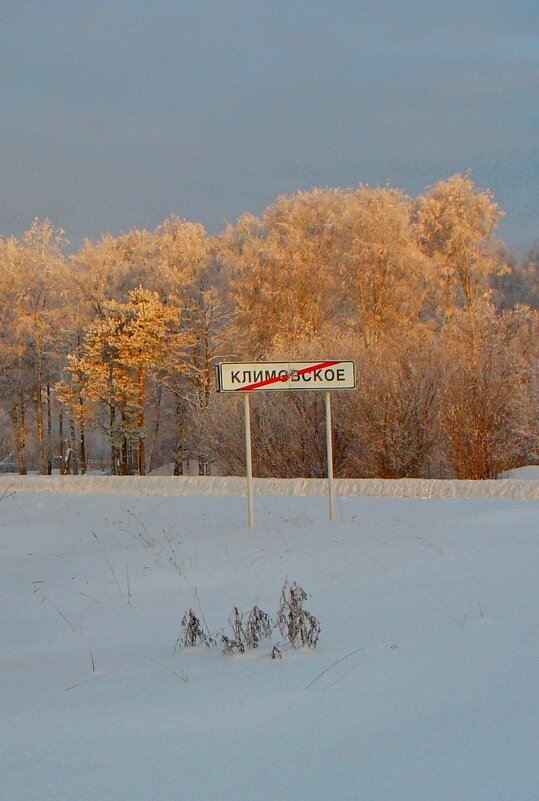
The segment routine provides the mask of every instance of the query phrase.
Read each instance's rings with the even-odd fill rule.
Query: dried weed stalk
[[[290,585],[286,579],[282,588],[280,604],[277,614],[277,625],[283,637],[293,648],[301,647],[316,648],[321,628],[318,619],[302,607],[308,596],[306,592],[294,582]]]
[[[278,646],[279,645],[274,644],[271,651],[270,656],[273,660],[282,658],[282,654]]]
[[[290,585],[286,579],[281,592],[280,604],[277,615],[277,623],[273,622],[268,614],[255,605],[244,618],[244,614],[237,606],[233,607],[228,619],[231,633],[220,632],[219,645],[223,653],[230,655],[245,653],[247,649],[257,649],[261,641],[270,639],[274,629],[278,628],[286,644],[294,648],[301,647],[315,648],[320,634],[320,623],[312,614],[302,607],[308,595],[296,582]],[[184,616],[182,620],[183,631],[176,641],[176,647],[192,647],[200,645],[212,647],[217,645],[217,640],[211,636],[207,626],[207,633],[203,630],[199,620],[191,608]],[[271,659],[282,659],[282,653],[278,644],[272,643]]]
[[[215,645],[215,641],[210,635],[205,633],[200,625],[200,621],[191,608],[183,617],[181,623],[183,631],[178,638],[176,645],[187,647],[194,647],[199,645],[203,645],[207,647],[211,647]]]
[[[269,615],[255,605],[248,614],[244,624],[243,620],[244,616],[237,606],[233,608],[228,620],[230,626],[232,630],[232,638],[222,633],[220,642],[223,652],[229,654],[243,654],[246,649],[256,649],[262,639],[268,639],[271,635],[273,626]]]
[[[244,628],[244,634],[246,645],[250,648],[254,649],[258,648],[260,641],[264,639],[268,639],[271,635],[273,626],[269,615],[255,605],[249,613]]]
[[[232,637],[229,637],[223,633],[221,635],[220,643],[222,652],[230,655],[237,654],[243,654],[245,651],[245,639],[242,622],[243,620],[243,613],[235,606],[229,615],[228,622],[232,630]]]

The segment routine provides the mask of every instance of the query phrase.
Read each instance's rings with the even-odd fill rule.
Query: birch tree
[[[292,343],[323,334],[335,316],[340,302],[332,253],[334,232],[331,223],[342,201],[342,190],[318,190],[280,197],[259,219],[251,215],[242,216],[235,227],[228,227],[218,242],[218,258],[230,272],[231,290],[234,306],[234,322],[231,333],[241,352],[259,357],[264,356],[279,342]]]
[[[154,285],[159,292],[164,303],[177,310],[177,334],[182,343],[179,361],[176,357],[166,362],[166,373],[158,387],[165,385],[173,397],[175,421],[175,442],[173,456],[175,475],[182,472],[184,458],[189,455],[198,457],[200,472],[208,473],[211,456],[203,443],[207,441],[203,431],[209,417],[215,360],[222,342],[226,316],[222,298],[223,292],[218,268],[213,257],[213,245],[202,225],[190,222],[173,215],[155,230],[155,254]]]
[[[6,241],[0,239],[0,267],[2,274],[0,285],[0,384],[1,402],[7,413],[11,422],[20,475],[27,475],[27,420],[28,408],[32,395],[31,365],[25,337],[19,327],[17,312],[19,294],[18,275],[21,267],[21,256],[17,241],[13,237]]]
[[[59,303],[59,289],[63,280],[63,250],[67,243],[63,230],[54,227],[50,221],[35,219],[21,240],[12,239],[2,247],[2,265],[7,279],[3,296],[9,299],[10,308],[7,313],[4,300],[4,313],[8,315],[9,323],[5,345],[15,360],[16,370],[14,374],[19,388],[18,401],[12,408],[12,418],[17,430],[16,439],[20,456],[20,467],[25,470],[24,448],[27,432],[26,397],[22,388],[30,381],[32,398],[35,415],[39,470],[43,474],[51,471],[51,425],[45,425],[45,419],[51,421],[51,396],[50,389],[57,369],[54,344]]]
[[[411,218],[412,211],[410,199],[401,191],[388,188],[361,187],[346,195],[341,215],[334,221],[335,256],[334,267],[340,278],[341,291],[346,300],[346,321],[367,345],[374,345],[387,335],[394,335],[420,323],[429,294],[429,266],[418,245],[416,229]]]
[[[489,191],[476,188],[469,174],[456,174],[446,180],[438,182],[429,191],[418,198],[417,211],[423,252],[432,260],[435,271],[438,302],[442,316],[447,318],[451,316],[454,309],[471,307],[481,300],[489,299],[491,277],[504,273],[507,268],[500,260],[495,246],[494,233],[503,214]]]

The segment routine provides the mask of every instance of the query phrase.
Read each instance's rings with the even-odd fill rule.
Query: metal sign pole
[[[329,520],[335,520],[335,498],[333,468],[331,405],[330,390],[354,390],[356,386],[355,363],[349,360],[319,360],[309,362],[290,361],[282,362],[222,362],[217,367],[217,386],[219,392],[244,392],[245,426],[245,437],[248,509],[248,524],[251,528],[255,522],[254,487],[252,472],[252,462],[250,416],[250,393],[261,391],[325,391],[327,468],[329,511]]]
[[[335,520],[335,504],[333,478],[333,462],[332,439],[332,428],[331,411],[330,392],[329,390],[325,392],[326,424],[326,436],[327,458],[328,486],[329,510],[329,520]]]
[[[249,527],[254,526],[255,519],[254,510],[253,485],[252,466],[251,441],[250,410],[250,405],[249,392],[244,392],[244,399],[245,421],[245,437],[246,459],[247,485],[248,511],[248,523]]]

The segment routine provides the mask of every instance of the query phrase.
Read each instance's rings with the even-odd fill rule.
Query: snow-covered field
[[[337,522],[329,524],[325,497],[269,494],[257,498],[257,526],[247,529],[245,499],[235,495],[137,495],[21,491],[0,500],[1,629],[0,796],[1,801],[487,801],[536,801],[539,797],[539,502],[510,498],[419,498],[339,497]],[[311,594],[306,605],[321,621],[322,631],[316,651],[284,651],[282,660],[269,659],[270,643],[244,656],[225,656],[215,649],[179,649],[173,654],[182,615],[189,608],[202,609],[210,630],[223,628],[234,603],[246,610],[256,603],[274,615],[285,576],[297,581]]]

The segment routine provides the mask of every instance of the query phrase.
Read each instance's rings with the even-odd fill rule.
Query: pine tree
[[[73,409],[80,406],[81,398],[100,403],[108,410],[107,427],[111,443],[112,459],[116,473],[120,461],[120,473],[128,473],[127,455],[129,442],[138,446],[138,467],[141,474],[145,474],[145,391],[148,374],[159,372],[160,365],[175,347],[175,337],[168,326],[175,317],[175,311],[165,306],[156,294],[141,288],[129,291],[127,302],[109,301],[103,304],[103,316],[87,328],[79,353],[71,355],[68,360],[69,391],[64,384],[58,387],[60,398]]]

